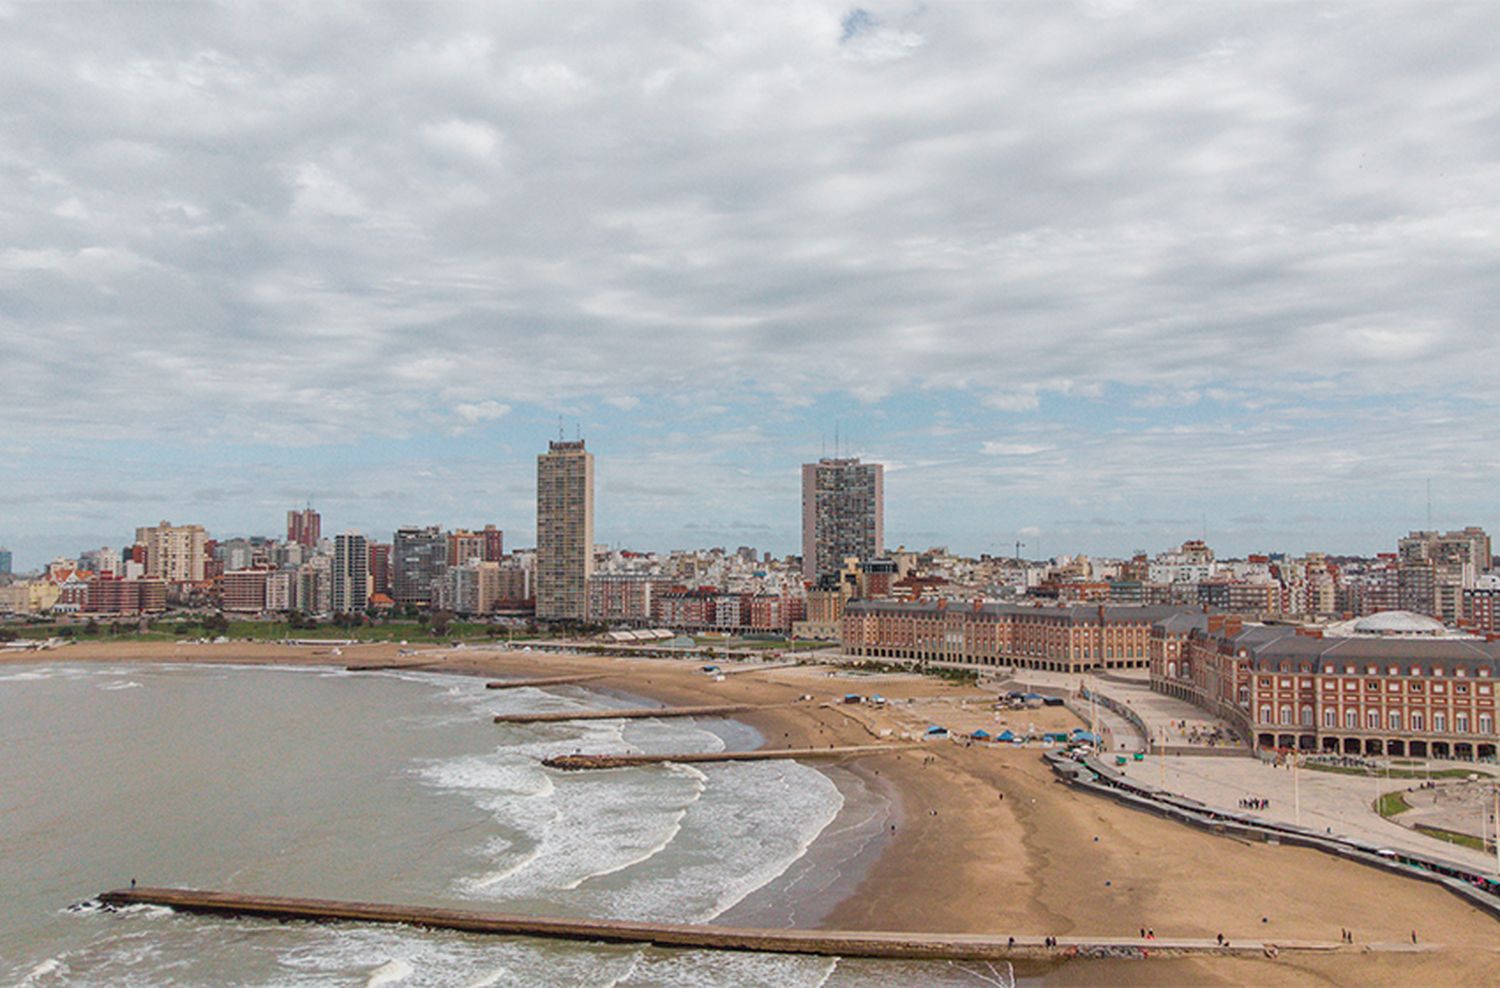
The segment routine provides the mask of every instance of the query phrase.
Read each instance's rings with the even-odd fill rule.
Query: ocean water
[[[107,912],[88,901],[101,890],[130,884],[179,885],[331,898],[494,907],[508,912],[774,926],[806,925],[849,889],[885,826],[888,804],[850,773],[782,761],[561,773],[540,766],[547,755],[577,751],[713,751],[758,745],[753,729],[728,721],[662,719],[495,726],[494,712],[639,705],[640,700],[568,687],[487,692],[480,679],[406,672],[361,675],[307,668],[53,665],[0,667],[0,966],[0,984],[30,986],[535,986],[984,984],[986,973],[956,966],[639,948],[350,925],[291,924],[182,915],[149,906]]]

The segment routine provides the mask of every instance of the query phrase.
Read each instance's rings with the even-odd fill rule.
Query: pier
[[[792,759],[806,760],[833,759],[890,753],[917,747],[918,743],[893,743],[889,744],[845,746],[819,748],[769,749],[735,752],[714,752],[663,754],[576,754],[555,756],[544,759],[543,764],[548,767],[569,770],[593,770],[640,766],[667,763],[706,763]]]
[[[585,720],[640,719],[709,716],[717,716],[785,706],[781,704],[757,704],[741,703],[694,706],[607,709],[603,710],[555,711],[528,713],[500,714],[494,717],[494,722],[514,724],[552,723]]]
[[[608,678],[608,674],[600,673],[598,674],[572,675],[492,681],[486,683],[486,688],[492,690],[501,690],[516,689],[528,687],[542,687],[583,683]]]
[[[1274,941],[1231,938],[1229,947],[1210,939],[1162,939],[1057,937],[1056,946],[1046,947],[1043,936],[1014,936],[960,934],[740,928],[608,920],[537,917],[467,909],[268,896],[201,890],[140,887],[102,893],[99,901],[114,907],[141,904],[163,906],[180,912],[296,921],[392,924],[493,935],[524,936],[577,941],[647,945],[669,948],[713,949],[842,957],[926,960],[1002,960],[1028,958],[1181,956],[1187,954],[1270,956],[1289,951],[1325,953],[1368,950],[1400,952],[1431,950],[1402,944],[1347,946],[1330,941]]]

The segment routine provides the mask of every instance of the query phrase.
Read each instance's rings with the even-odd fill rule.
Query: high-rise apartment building
[[[321,515],[309,506],[301,510],[292,510],[287,512],[286,540],[311,548],[317,545],[321,536]]]
[[[588,580],[593,570],[593,485],[594,463],[582,440],[572,442],[552,441],[547,453],[537,456],[537,555],[535,581],[536,615],[539,619],[583,621],[587,618]]]
[[[503,531],[492,525],[486,525],[480,534],[483,541],[483,560],[489,562],[501,562],[504,557],[504,548]]]
[[[447,564],[450,568],[462,566],[471,560],[484,560],[484,540],[482,534],[460,529],[448,533],[448,547]]]
[[[358,613],[366,610],[369,594],[369,547],[365,536],[352,532],[347,532],[334,537],[334,555],[331,579],[331,609],[336,614]]]
[[[13,559],[11,551],[0,546],[0,576],[10,576],[13,572]]]
[[[392,576],[392,597],[399,604],[425,606],[432,602],[433,582],[441,578],[446,568],[448,547],[445,533],[437,526],[407,527],[396,530],[393,540],[391,564]]]
[[[158,526],[137,528],[135,541],[145,547],[145,569],[147,577],[165,580],[169,583],[200,582],[205,578],[206,533],[203,527],[198,525],[175,526],[164,520]]]
[[[391,562],[393,548],[392,544],[371,542],[368,547],[369,551],[369,560],[368,565],[372,586],[371,593],[390,596],[392,591]]]
[[[804,464],[802,468],[803,577],[810,581],[840,571],[847,556],[867,560],[882,555],[884,535],[883,491],[883,464],[861,462],[858,458],[825,458],[813,464]]]
[[[1471,526],[1459,531],[1441,533],[1434,531],[1415,531],[1398,541],[1402,607],[1435,617],[1451,625],[1463,616],[1463,590],[1474,588],[1478,577],[1489,571],[1492,563],[1492,549],[1490,537],[1481,527]]]

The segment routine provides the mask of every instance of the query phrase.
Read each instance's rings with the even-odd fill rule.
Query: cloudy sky
[[[581,429],[598,458],[598,538],[643,549],[741,543],[782,552],[797,548],[798,463],[832,449],[835,427],[852,453],[888,463],[887,541],[979,553],[1027,541],[1030,555],[1156,549],[1203,533],[1226,554],[1263,549],[1377,551],[1425,519],[1429,477],[1436,524],[1497,524],[1500,225],[1500,5],[1488,3],[777,3],[239,4],[0,3],[0,538],[24,565],[125,538],[138,523],[201,521],[216,535],[278,532],[286,509],[310,496],[330,528],[384,533],[399,523],[501,524],[517,546],[532,541],[535,454],[559,428]]]

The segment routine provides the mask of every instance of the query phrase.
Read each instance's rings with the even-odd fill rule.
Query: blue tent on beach
[[[974,731],[971,735],[971,738],[983,740],[988,739],[992,736],[987,731],[981,728]]]
[[[948,732],[946,728],[936,725],[932,725],[925,731],[926,735],[931,736],[946,735]]]
[[[1015,735],[1011,730],[1007,729],[1000,733],[995,739],[1002,742],[1010,742],[1015,740]]]

